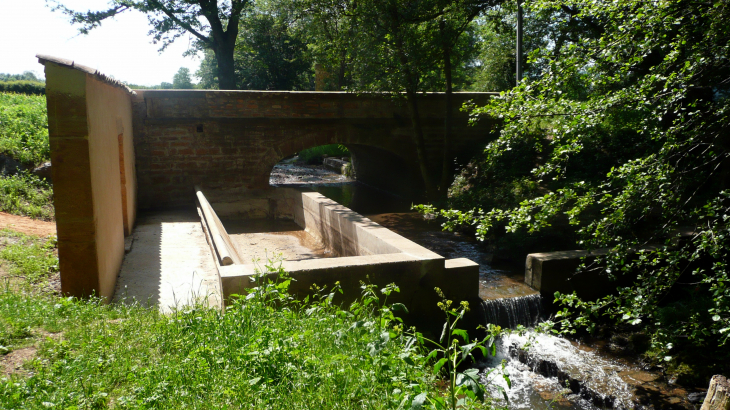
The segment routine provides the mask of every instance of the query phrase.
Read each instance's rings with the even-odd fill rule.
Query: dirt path
[[[0,229],[9,229],[26,234],[36,235],[43,237],[50,235],[56,235],[56,226],[55,222],[50,222],[35,220],[27,217],[12,215],[4,212],[0,212]]]

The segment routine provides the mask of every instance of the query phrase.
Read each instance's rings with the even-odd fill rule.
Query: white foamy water
[[[607,359],[592,352],[579,349],[567,340],[549,335],[528,331],[523,335],[513,334],[504,336],[498,344],[497,355],[484,364],[489,368],[496,368],[482,380],[487,385],[492,397],[501,397],[500,386],[505,390],[509,399],[509,409],[546,409],[550,408],[571,409],[599,409],[585,398],[590,398],[588,392],[605,400],[608,407],[617,409],[634,407],[631,401],[633,396],[630,388],[617,374],[628,369],[624,366]],[[578,394],[574,394],[565,384],[559,381],[557,368],[565,376],[581,380],[582,386]],[[527,350],[528,364],[522,363],[515,358],[510,358],[510,350],[521,346]],[[504,360],[505,364],[504,371],[509,374],[512,385],[510,389],[498,370]]]

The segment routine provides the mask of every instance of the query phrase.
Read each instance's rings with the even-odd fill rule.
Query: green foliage
[[[0,249],[0,259],[8,263],[9,267],[9,272],[11,276],[23,278],[27,283],[36,284],[45,280],[51,275],[58,272],[58,259],[54,251],[57,244],[55,237],[51,237],[48,239],[41,239],[7,230],[0,230],[0,236],[6,239],[10,243]]]
[[[41,82],[18,80],[20,81],[0,81],[0,93],[7,93],[11,92],[16,93],[30,95],[45,95],[45,84]]]
[[[242,17],[242,28],[239,33],[234,54],[234,59],[237,88],[245,90],[312,90],[312,63],[307,46],[286,9],[278,7],[278,3],[257,2],[255,6],[248,9]],[[217,72],[213,53],[207,52],[198,72],[203,88],[216,88]]]
[[[80,12],[68,8],[56,0],[48,0],[54,4],[53,10],[62,12],[70,17],[71,23],[80,25],[79,32],[85,34],[100,26],[104,20],[132,10],[145,14],[151,27],[148,33],[153,39],[153,43],[161,43],[161,52],[178,38],[186,34],[191,35],[194,40],[193,47],[185,54],[193,54],[201,50],[209,50],[214,52],[219,73],[219,89],[235,89],[235,78],[233,68],[233,55],[242,12],[249,4],[249,0],[231,0],[219,3],[210,1],[170,0],[153,1],[141,0],[111,0],[106,10]]]
[[[562,324],[569,330],[569,322],[589,326],[577,317],[614,321],[624,326],[646,326],[653,336],[654,347],[671,361],[673,350],[705,352],[727,345],[730,332],[730,293],[726,265],[728,258],[728,178],[730,167],[727,137],[730,86],[725,79],[730,75],[729,50],[730,26],[722,23],[730,18],[730,9],[726,3],[582,1],[560,2],[544,0],[528,4],[533,13],[566,12],[565,20],[557,19],[557,32],[563,34],[559,47],[545,47],[531,53],[530,62],[543,66],[541,77],[529,79],[473,113],[503,119],[503,129],[498,139],[486,148],[486,163],[495,165],[515,147],[529,145],[535,162],[529,174],[511,177],[503,185],[526,178],[537,184],[537,195],[524,198],[517,206],[506,204],[490,209],[479,206],[442,212],[452,223],[473,225],[482,239],[495,227],[504,226],[508,233],[525,232],[536,235],[558,225],[578,237],[575,246],[586,249],[608,248],[612,251],[598,261],[608,275],[630,275],[635,285],[619,289],[618,294],[581,305],[564,295],[557,298],[569,307]],[[680,306],[687,316],[673,320],[665,320],[672,306]],[[693,298],[703,303],[688,303]]]
[[[10,93],[0,93],[0,154],[4,154],[26,164],[33,165],[38,165],[50,159],[50,151],[47,124],[46,101],[44,96],[32,96]]]
[[[345,146],[338,144],[331,144],[311,148],[298,152],[299,161],[301,161],[311,165],[322,164],[325,155],[331,157],[339,157],[350,156],[349,152]]]
[[[31,71],[26,71],[21,74],[14,74],[0,73],[0,82],[19,81],[25,81],[43,83],[45,82],[43,78],[38,77],[35,72]]]
[[[0,211],[18,215],[24,215],[35,219],[54,220],[54,210],[52,202],[53,193],[52,188],[48,182],[28,173],[22,173],[12,176],[0,176]]]
[[[176,89],[193,89],[194,85],[192,82],[190,71],[187,67],[181,67],[178,71],[174,76],[172,86],[171,88]],[[162,85],[167,84],[163,82]]]

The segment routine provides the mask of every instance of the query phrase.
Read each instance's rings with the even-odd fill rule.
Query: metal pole
[[[517,29],[516,52],[516,81],[518,86],[523,77],[523,70],[522,72],[523,60],[522,46],[523,40],[523,17],[522,0],[517,0]]]

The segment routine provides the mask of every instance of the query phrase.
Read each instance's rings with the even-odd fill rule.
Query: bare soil
[[[27,373],[23,368],[23,364],[35,356],[37,349],[36,347],[29,347],[15,350],[3,356],[0,356],[0,377],[8,377],[12,374],[19,376],[23,376]]]
[[[0,212],[0,229],[9,229],[26,234],[39,236],[43,237],[51,235],[56,235],[56,226],[55,222],[50,222],[37,220],[27,217],[14,215],[3,212]]]

